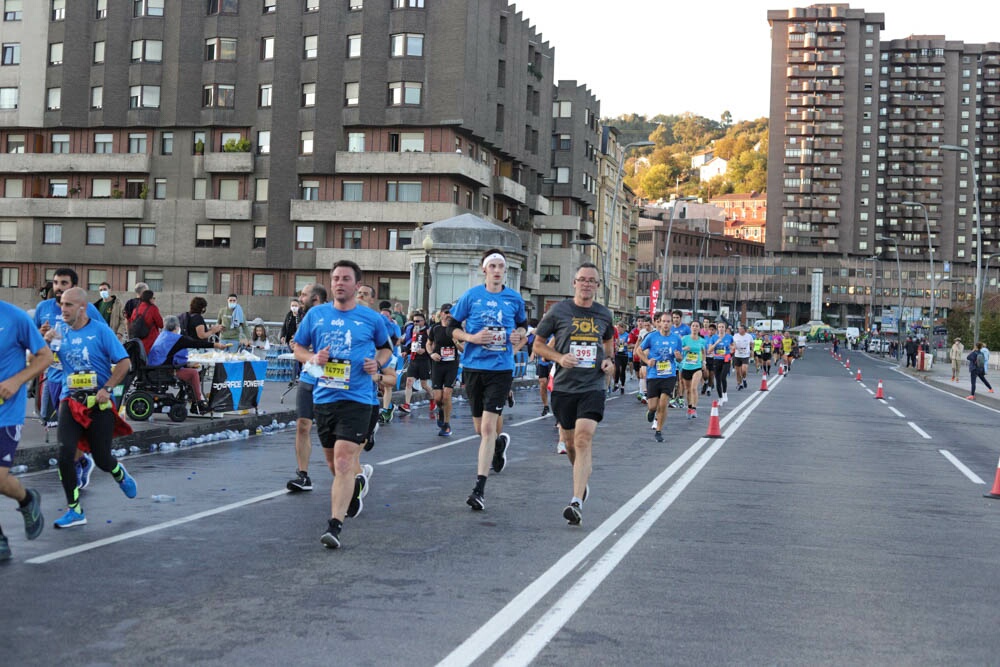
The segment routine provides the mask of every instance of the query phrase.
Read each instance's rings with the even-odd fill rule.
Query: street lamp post
[[[735,319],[734,322],[738,324],[741,320],[740,313],[738,309],[740,284],[741,262],[741,255],[737,253],[729,255],[730,259],[735,257],[737,260],[737,269],[735,283],[733,306],[733,310]]]
[[[422,242],[422,246],[425,251],[425,256],[423,282],[423,311],[426,317],[430,316],[428,311],[429,307],[429,300],[431,283],[430,258],[430,253],[433,247],[433,241],[430,235],[425,232]]]
[[[602,265],[607,266],[606,262],[607,254],[600,244],[592,240],[572,240],[569,244],[579,246],[592,246],[597,249]],[[609,282],[607,274],[604,275],[603,285],[604,305],[608,308],[609,292]]]
[[[873,262],[873,269],[870,305],[870,320],[867,333],[870,335],[874,327],[875,319],[875,304],[876,282],[879,257],[878,255],[874,255],[865,259],[862,261]]]
[[[611,247],[611,235],[614,227],[618,196],[623,178],[623,171],[625,155],[631,148],[652,146],[656,144],[651,141],[636,141],[625,145],[620,149],[619,159],[611,207],[610,218],[605,230],[603,261],[602,260],[605,287],[604,296],[605,306],[610,308],[609,298],[610,292],[610,267],[609,263]]]
[[[674,200],[669,220],[665,243],[660,289],[660,295],[659,302],[665,304],[666,308],[660,308],[660,310],[666,312],[670,309],[671,304],[666,302],[666,295],[668,292],[668,279],[669,253],[673,222],[675,218],[678,205],[682,202],[693,201],[697,200],[697,197],[681,197]]]
[[[935,324],[936,313],[935,284],[936,280],[934,271],[933,248],[928,213],[926,207],[921,203],[913,201],[906,201],[902,204],[906,206],[919,208],[923,215],[927,232],[928,247],[930,270],[930,283],[931,287],[930,308],[930,326],[932,334]]]
[[[694,318],[698,319],[698,312],[700,303],[699,292],[700,268],[704,251],[707,243],[713,235],[711,231],[706,230],[706,233],[701,242],[697,261],[695,274],[692,313]]]
[[[903,305],[903,295],[899,246],[897,242],[890,237],[882,235],[877,235],[876,239],[882,241],[890,242],[895,244],[895,249],[897,268],[898,294],[898,304],[897,337],[900,347],[903,344],[902,337],[904,330]]]
[[[941,150],[965,153],[968,157],[970,163],[973,182],[974,206],[977,246],[976,251],[977,259],[975,285],[975,296],[973,330],[974,343],[979,341],[982,305],[983,278],[982,273],[983,264],[982,259],[982,239],[978,183],[974,154],[967,148],[954,145],[941,145]]]

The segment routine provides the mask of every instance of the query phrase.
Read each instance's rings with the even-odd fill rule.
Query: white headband
[[[498,253],[493,253],[484,258],[482,266],[483,266],[484,270],[490,262],[498,260],[502,262],[506,265],[506,260],[504,256]]]

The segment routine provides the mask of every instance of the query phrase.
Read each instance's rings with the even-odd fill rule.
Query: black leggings
[[[986,378],[984,370],[977,370],[970,371],[971,381],[971,393],[974,397],[976,390],[976,384],[977,378],[981,380],[990,391],[992,387]]]
[[[89,427],[85,429],[74,419],[65,399],[59,406],[58,437],[60,445],[58,461],[58,467],[67,502],[71,504],[77,502],[77,480],[74,460],[80,436],[85,435],[89,443],[94,461],[98,468],[109,473],[117,466],[118,461],[111,453],[111,448],[114,423],[114,407],[104,410],[92,409],[90,413],[92,421]]]
[[[620,355],[616,354],[615,359],[615,373],[614,380],[615,384],[623,386],[625,385],[627,374],[627,370],[629,359],[628,355]]]
[[[716,387],[719,398],[721,398],[728,389],[728,376],[731,363],[720,359],[715,359],[715,369]]]

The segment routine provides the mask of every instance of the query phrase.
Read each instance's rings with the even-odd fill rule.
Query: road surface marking
[[[924,431],[912,421],[909,421],[908,424],[912,428],[925,439],[932,439],[931,436]]]
[[[975,484],[986,484],[983,480],[960,461],[947,450],[942,449],[938,451],[957,468],[962,473]]]
[[[891,406],[888,406],[889,410],[893,412],[896,415],[901,418],[905,418],[905,414],[904,416],[900,411],[895,408]]]
[[[400,456],[377,462],[373,465],[379,466],[386,465],[429,453],[456,445],[467,441],[480,439],[482,437],[478,433],[455,440],[449,440],[442,444],[422,449]],[[548,418],[548,414],[546,417],[536,417],[515,423],[509,424],[509,428],[511,428]]]

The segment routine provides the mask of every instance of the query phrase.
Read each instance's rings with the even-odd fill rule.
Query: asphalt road
[[[512,438],[508,468],[488,482],[485,513],[472,513],[464,502],[474,482],[476,448],[466,404],[460,404],[452,439],[439,438],[425,407],[383,429],[367,460],[376,469],[362,515],[346,523],[342,550],[328,551],[319,542],[329,510],[329,476],[317,446],[310,465],[316,491],[295,496],[283,492],[294,468],[292,432],[125,459],[139,486],[139,498],[127,501],[109,477],[98,472],[83,497],[89,525],[63,531],[50,527],[65,505],[54,471],[23,478],[41,491],[48,526],[38,541],[26,542],[13,502],[2,502],[0,517],[15,557],[0,569],[5,627],[0,646],[3,664],[324,664],[379,665],[488,664],[586,665],[741,664],[996,664],[1000,653],[1000,501],[985,499],[997,470],[996,410],[962,400],[866,359],[862,383],[817,346],[788,374],[760,393],[757,375],[721,409],[723,439],[704,439],[710,410],[703,404],[696,422],[671,409],[662,445],[654,441],[641,405],[630,395],[610,400],[597,437],[594,472],[582,527],[569,527],[560,515],[570,495],[570,465],[556,453],[553,418],[540,418],[537,394],[523,390],[506,426]],[[174,503],[152,503],[152,493],[177,496]],[[887,401],[872,398],[881,375]]]

